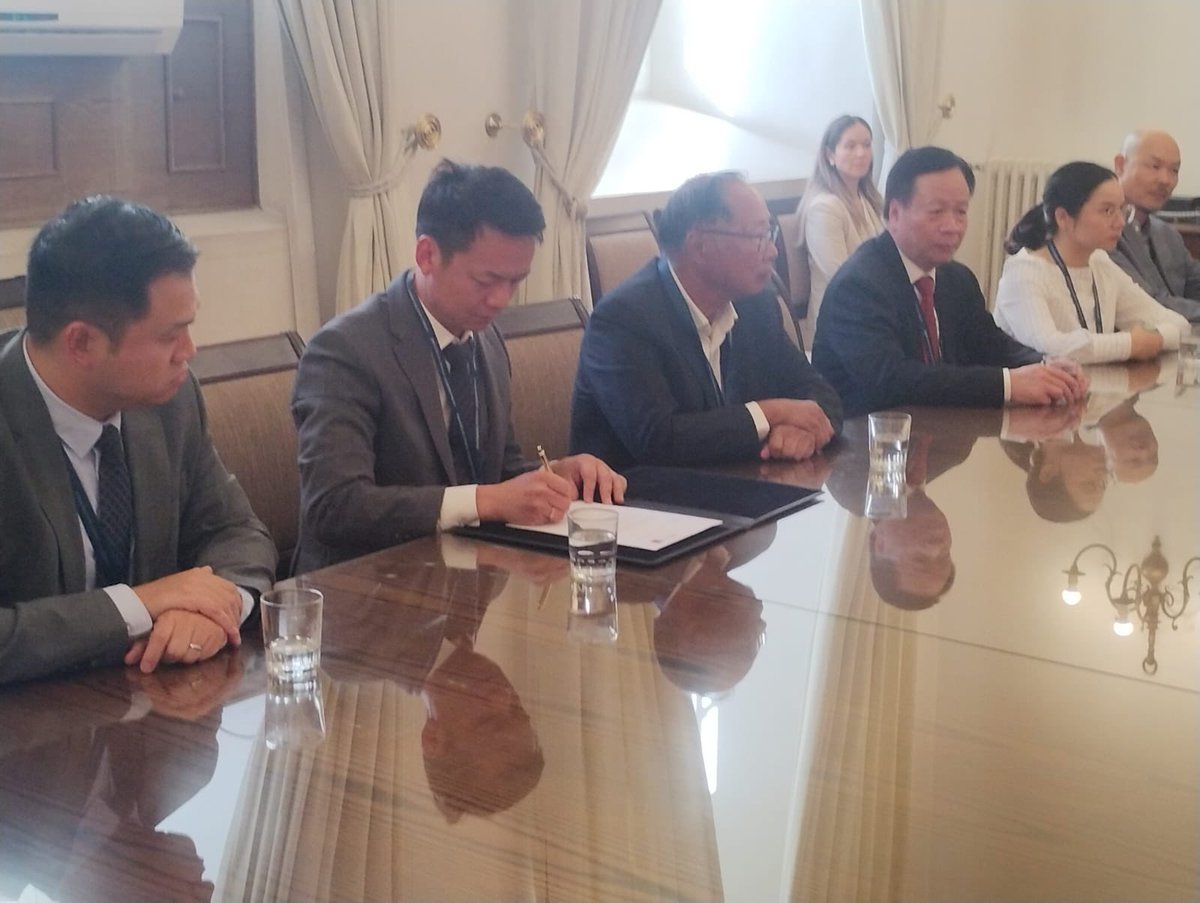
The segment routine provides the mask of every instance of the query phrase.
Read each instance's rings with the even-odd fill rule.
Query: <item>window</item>
[[[745,0],[733,7],[723,0],[665,0],[625,122],[596,195],[607,196],[670,190],[694,173],[727,168],[745,170],[753,181],[800,179],[810,175],[817,142],[829,121],[846,111],[873,118],[873,102],[858,4],[839,0]]]

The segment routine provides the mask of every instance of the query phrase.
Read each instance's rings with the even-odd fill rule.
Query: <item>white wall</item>
[[[412,123],[425,112],[436,114],[442,124],[442,143],[433,151],[418,151],[407,167],[402,184],[405,206],[399,217],[405,225],[415,222],[416,205],[431,168],[444,157],[464,162],[506,166],[531,185],[534,168],[518,131],[505,128],[495,140],[487,137],[482,126],[488,114],[497,111],[507,123],[519,123],[527,107],[525,34],[518,17],[519,0],[440,0],[436,3],[409,3],[405,5],[405,30],[410,37],[398,51],[404,81],[412,87],[395,114]],[[323,320],[332,315],[338,260],[347,206],[344,180],[312,109],[306,109],[305,123],[317,251],[318,288]]]
[[[1183,160],[1179,194],[1200,194],[1200,58],[1200,4],[1192,0],[1054,0],[952,0],[948,5],[941,74],[943,90],[954,94],[958,103],[952,119],[944,122],[937,140],[974,162],[990,159],[1042,160],[1056,164],[1086,158],[1109,166],[1125,133],[1142,126],[1171,130],[1181,145]]]
[[[951,92],[958,102],[951,119],[943,121],[935,140],[974,163],[990,160],[1026,160],[1055,166],[1078,158],[1110,165],[1126,133],[1143,126],[1168,129],[1179,141],[1184,159],[1178,194],[1200,195],[1200,58],[1194,48],[1200,32],[1200,4],[1192,0],[1143,0],[1137,3],[1096,0],[950,0],[947,9],[939,96]],[[977,203],[972,224],[957,259],[980,272],[983,238],[982,205]]]

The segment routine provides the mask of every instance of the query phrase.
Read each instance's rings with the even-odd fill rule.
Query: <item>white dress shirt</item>
[[[668,260],[670,272],[686,303],[692,318],[704,354],[716,385],[723,390],[723,380],[721,366],[721,348],[728,334],[733,328],[737,320],[737,313],[732,303],[727,303],[715,320],[710,321],[694,303],[679,279],[673,267]],[[770,431],[770,425],[758,402],[752,401],[744,404],[753,419],[759,441],[765,441]]]

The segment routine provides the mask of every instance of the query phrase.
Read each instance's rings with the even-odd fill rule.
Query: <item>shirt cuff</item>
[[[153,623],[150,613],[130,586],[125,584],[117,584],[103,588],[105,593],[110,597],[127,627],[130,639],[137,639],[150,633]]]
[[[765,441],[769,434],[770,430],[770,424],[761,409],[758,402],[747,402],[745,406],[752,418],[757,432],[757,437],[760,442]]]
[[[1010,440],[1014,439],[1010,432],[1010,416],[1009,409],[1007,406],[1002,409],[1002,421],[999,438],[1002,440]],[[1020,437],[1016,437],[1016,441],[1021,441]]]
[[[1012,397],[1011,380],[1010,372],[1009,368],[1002,368],[1004,393],[1004,401],[1006,404],[1010,402]]]
[[[245,623],[246,619],[250,616],[255,603],[255,599],[252,593],[240,586],[236,586],[242,601],[241,623]]]
[[[439,530],[447,530],[462,526],[479,524],[479,519],[476,498],[477,484],[449,486],[445,488],[437,526]]]

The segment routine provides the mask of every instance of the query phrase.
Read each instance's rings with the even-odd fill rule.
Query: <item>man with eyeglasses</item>
[[[820,451],[841,428],[840,399],[785,334],[780,306],[769,286],[776,250],[775,229],[764,201],[739,173],[723,172],[692,177],[673,193],[661,214],[658,239],[664,253],[605,296],[596,306],[583,340],[572,406],[571,450],[596,454],[617,468],[634,464],[696,465],[759,459],[803,460]]]

